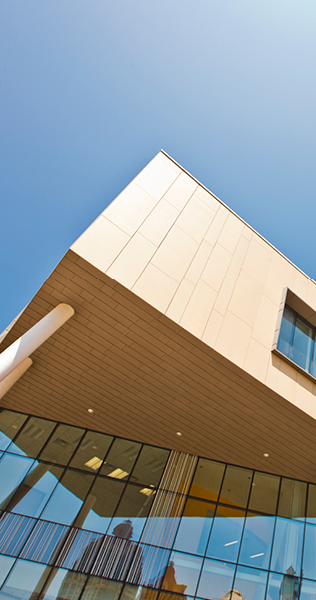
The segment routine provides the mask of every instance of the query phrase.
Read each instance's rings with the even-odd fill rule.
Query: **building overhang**
[[[69,303],[75,310],[75,315],[32,354],[33,365],[2,399],[1,406],[15,410],[169,448],[175,449],[238,465],[305,480],[316,482],[315,420],[245,372],[121,285],[69,250],[14,325],[2,343],[3,350],[22,335],[59,303]]]

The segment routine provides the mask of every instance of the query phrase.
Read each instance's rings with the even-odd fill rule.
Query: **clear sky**
[[[316,0],[123,0],[0,0],[0,127],[1,269],[0,332],[9,323],[31,298],[74,240],[162,147],[168,153],[312,278],[316,280],[315,241],[316,207],[315,194],[316,172]]]

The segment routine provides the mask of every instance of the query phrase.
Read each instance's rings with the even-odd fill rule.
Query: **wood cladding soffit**
[[[315,420],[266,387],[125,288],[96,269],[73,252],[69,251],[43,285],[1,344],[3,350],[60,302],[70,303],[77,313],[32,355],[34,364],[2,399],[2,406],[24,412],[133,439],[287,476],[316,482]],[[94,414],[88,414],[87,408],[93,408]],[[268,460],[262,456],[266,451],[270,456]],[[175,436],[179,430],[183,437]]]

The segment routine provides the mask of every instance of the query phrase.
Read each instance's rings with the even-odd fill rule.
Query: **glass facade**
[[[277,349],[284,355],[290,359],[301,368],[309,373],[316,378],[316,350],[315,346],[316,334],[316,330],[306,320],[301,317],[289,306],[285,306],[280,331]]]
[[[204,600],[316,600],[316,485],[221,463],[47,420],[2,410],[0,416],[0,600],[82,600],[171,600],[196,598]]]

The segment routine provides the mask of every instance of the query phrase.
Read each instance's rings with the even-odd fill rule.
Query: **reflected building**
[[[166,154],[161,151],[75,242],[22,313],[1,335],[0,376],[0,600],[191,600],[316,600],[316,449],[315,445],[316,347],[316,284]]]

